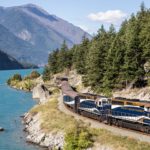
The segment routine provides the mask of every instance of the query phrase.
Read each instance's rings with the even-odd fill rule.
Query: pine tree
[[[109,94],[112,90],[112,89],[116,88],[120,88],[121,84],[120,86],[120,79],[121,75],[120,73],[122,72],[122,68],[121,68],[124,63],[124,52],[123,41],[121,41],[121,37],[119,33],[116,38],[115,38],[113,43],[112,44],[111,48],[109,50],[108,55],[106,59],[106,71],[104,75],[103,82],[103,92],[107,94]]]
[[[104,74],[105,70],[106,58],[111,42],[111,38],[110,34],[113,34],[113,30],[110,31],[112,32],[106,32],[103,26],[102,25],[98,32],[98,34],[94,39],[91,44],[91,47],[89,49],[89,54],[88,52],[86,64],[87,73],[84,78],[87,84],[88,81],[88,85],[90,85],[98,92],[100,92],[102,87],[102,81]]]
[[[141,79],[143,77],[144,73],[143,65],[142,60],[142,50],[140,46],[139,35],[140,30],[137,19],[136,18],[133,14],[131,18],[129,21],[126,33],[126,44],[127,48],[125,54],[124,74],[125,76],[126,82],[127,84],[132,82],[134,83]]]
[[[58,62],[58,57],[59,49],[54,50],[52,53],[49,54],[48,63],[49,68],[51,73],[56,74],[54,73],[58,73],[58,65],[57,60]]]
[[[67,54],[68,48],[65,41],[64,41],[62,45],[58,54],[58,63],[57,61],[58,65],[58,72],[60,72],[64,70],[68,65],[67,58]]]
[[[85,74],[86,70],[85,67],[86,55],[88,51],[89,41],[89,39],[84,36],[81,44],[77,47],[76,48],[75,55],[76,59],[75,62],[75,66],[77,70],[78,73],[81,74]]]

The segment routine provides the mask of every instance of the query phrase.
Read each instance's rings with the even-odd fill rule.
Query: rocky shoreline
[[[56,149],[62,149],[64,144],[64,135],[62,131],[62,133],[60,132],[56,133],[50,132],[51,133],[46,133],[41,129],[40,124],[41,126],[40,118],[40,114],[37,114],[33,116],[29,113],[26,113],[23,119],[23,124],[24,122],[25,127],[24,131],[28,133],[28,136],[26,138],[26,142],[27,142],[39,145],[39,146],[48,148],[50,150],[51,148],[51,150],[55,148]]]
[[[27,142],[39,145],[39,146],[47,148],[50,150],[55,149],[63,149],[64,143],[64,133],[62,132],[56,132],[58,133],[51,132],[47,133],[42,130],[41,128],[41,124],[40,113],[34,114],[34,115],[29,112],[25,114],[24,115],[23,119],[23,123],[25,126],[24,131],[28,133],[27,137],[26,138],[26,142]],[[42,84],[38,84],[37,86],[33,88],[32,92],[32,96],[33,98],[38,100],[38,104],[36,105],[41,105],[47,102],[51,95],[47,88]]]

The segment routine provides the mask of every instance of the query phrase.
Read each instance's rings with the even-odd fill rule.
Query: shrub
[[[10,77],[7,81],[7,84],[10,85],[11,84],[11,80]]]
[[[7,84],[10,85],[12,85],[13,82],[13,84],[19,81],[22,81],[22,78],[20,74],[15,74],[7,80]]]
[[[36,71],[32,71],[30,75],[25,76],[24,79],[25,80],[35,79],[39,77],[41,75]]]
[[[10,79],[13,80],[22,81],[22,78],[20,74],[14,74],[12,78]]]
[[[47,81],[51,79],[51,74],[50,69],[46,66],[44,69],[42,78],[43,78],[44,81]]]
[[[77,122],[76,123],[75,127],[67,131],[65,138],[65,143],[66,141],[64,149],[67,150],[80,150],[87,149],[87,148],[92,146],[93,145],[93,141],[92,139],[93,135],[89,132],[91,131],[87,129],[89,128],[83,124],[85,123],[81,122],[83,121],[80,122],[81,121]]]
[[[25,90],[31,91],[32,88],[33,90],[34,85],[32,81],[28,80],[24,82],[24,86]]]
[[[30,80],[31,79],[29,75],[28,75],[24,77],[24,80]]]
[[[30,75],[30,78],[33,79],[37,78],[41,75],[36,71],[32,71]]]

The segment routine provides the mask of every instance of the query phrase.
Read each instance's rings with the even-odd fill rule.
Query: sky
[[[35,4],[41,7],[46,10],[49,14],[53,14],[75,25],[80,27],[91,34],[92,34],[96,33],[101,26],[103,24],[106,29],[108,29],[111,24],[114,24],[117,29],[119,29],[121,23],[124,19],[129,18],[132,13],[136,13],[140,8],[141,3],[144,2],[146,7],[150,9],[150,0],[0,0],[0,6],[8,7],[22,5],[30,3]]]

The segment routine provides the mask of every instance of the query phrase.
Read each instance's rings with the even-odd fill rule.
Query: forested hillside
[[[130,19],[124,21],[117,32],[112,24],[107,32],[102,25],[97,34],[90,42],[87,38],[83,38],[81,45],[75,45],[69,50],[64,42],[61,48],[55,50],[49,55],[49,59],[48,64],[45,68],[44,75],[44,79],[50,78],[50,75],[63,71],[65,68],[72,69],[76,69],[78,73],[83,75],[83,82],[86,86],[90,85],[95,92],[102,92],[108,94],[112,92],[112,90],[121,89],[128,87],[140,87],[145,86],[149,84],[148,80],[150,67],[149,68],[150,56],[150,9],[145,8],[144,4],[141,4],[141,10],[136,14],[132,14]]]
[[[0,50],[0,70],[5,70],[18,69],[22,69],[25,67],[21,64],[16,60],[12,57],[5,53]]]

